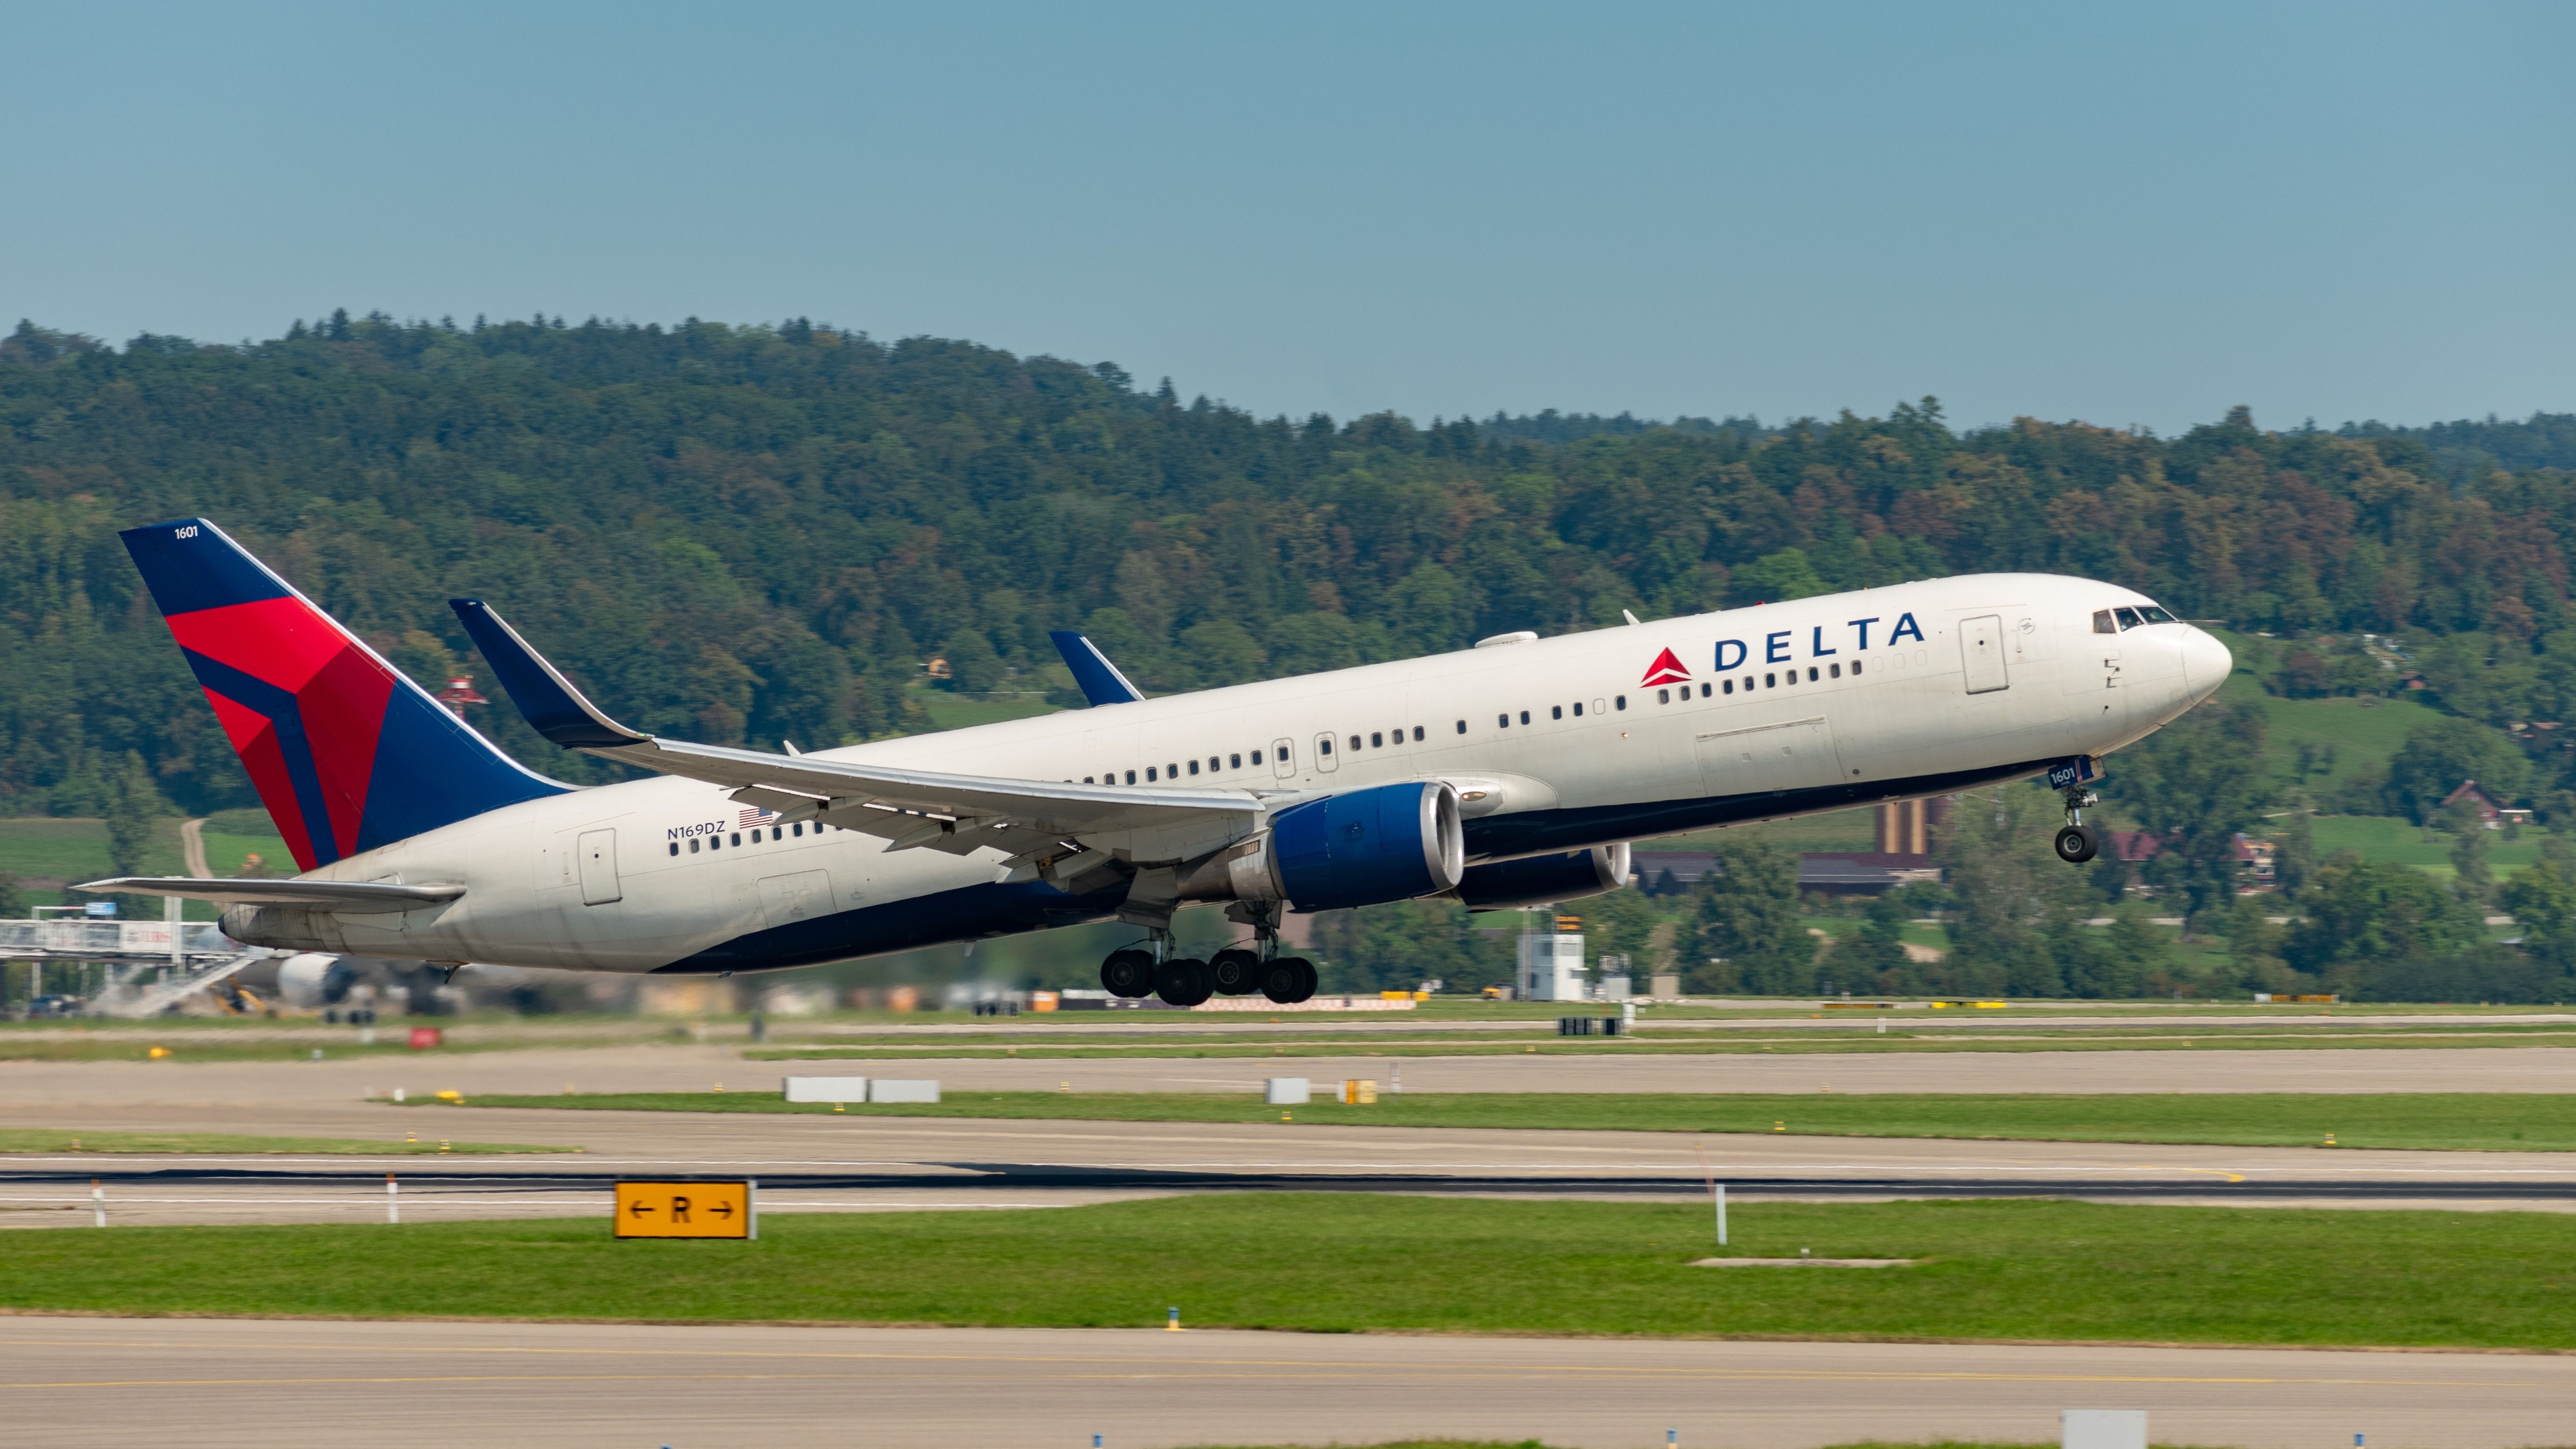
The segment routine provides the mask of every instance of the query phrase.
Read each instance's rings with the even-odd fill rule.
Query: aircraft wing
[[[956,774],[668,740],[630,730],[605,715],[482,601],[462,599],[449,601],[517,706],[538,732],[557,744],[660,772],[737,788],[735,798],[764,807],[820,814],[830,823],[890,838],[894,849],[926,844],[959,853],[999,845],[1015,854],[1039,852],[1056,843],[1124,832],[1239,835],[1250,830],[1266,807],[1263,797],[1250,791],[1097,785]]]
[[[463,885],[416,885],[288,879],[156,877],[124,877],[71,885],[70,889],[90,893],[125,893],[208,900],[220,903],[300,906],[356,914],[395,913],[439,905],[460,898],[465,892]]]

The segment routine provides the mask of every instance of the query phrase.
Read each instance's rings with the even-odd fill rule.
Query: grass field
[[[127,1155],[441,1155],[473,1155],[580,1152],[581,1148],[473,1142],[402,1142],[329,1138],[293,1138],[212,1134],[156,1134],[121,1132],[70,1132],[47,1129],[0,1129],[0,1153],[59,1155],[75,1152]]]
[[[1700,1269],[1690,1261],[1715,1252],[1706,1205],[1512,1201],[1322,1193],[1202,1195],[1043,1211],[771,1215],[755,1243],[612,1241],[606,1221],[570,1219],[465,1224],[158,1228],[14,1233],[0,1259],[0,1308],[81,1312],[844,1322],[1078,1327],[1162,1325],[1170,1305],[1192,1326],[1299,1330],[2442,1346],[2550,1349],[2576,1348],[2567,1220],[2548,1214],[2177,1208],[2040,1201],[1743,1205],[1732,1213],[1730,1255],[1914,1258],[1915,1266],[1864,1272],[1817,1268]]]
[[[1756,1133],[2003,1140],[2106,1141],[2319,1147],[2332,1135],[2337,1146],[2441,1150],[2576,1151],[2576,1097],[2565,1094],[2125,1094],[2001,1095],[1887,1094],[1414,1094],[1356,1106],[1321,1101],[1292,1108],[1267,1107],[1243,1094],[950,1092],[937,1104],[851,1104],[837,1115],[1021,1119],[1156,1120],[1321,1125]],[[836,1115],[832,1104],[786,1103],[777,1092],[474,1096],[467,1106]]]

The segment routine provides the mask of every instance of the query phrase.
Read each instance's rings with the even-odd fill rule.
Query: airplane
[[[2066,807],[2056,854],[2081,864],[2099,844],[2083,816],[2102,757],[2142,738],[2217,691],[2233,666],[2225,644],[2121,585],[2043,574],[1981,574],[1886,586],[1547,638],[1520,631],[1433,656],[1147,699],[1087,639],[1059,638],[1090,709],[808,752],[686,742],[632,731],[594,704],[483,600],[448,601],[519,711],[552,744],[637,767],[654,777],[583,788],[551,779],[512,760],[204,518],[126,530],[124,543],[302,873],[290,879],[117,878],[79,888],[212,899],[234,939],[282,950],[609,972],[732,976],[1112,919],[1141,933],[1100,964],[1108,992],[1189,1007],[1220,993],[1296,1003],[1316,992],[1315,965],[1280,949],[1282,915],[1438,897],[1483,910],[1582,899],[1628,882],[1629,841],[2044,777]],[[1246,934],[1204,960],[1180,954],[1171,921],[1189,905],[1216,905]]]

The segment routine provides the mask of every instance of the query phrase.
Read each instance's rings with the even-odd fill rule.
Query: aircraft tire
[[[1299,958],[1279,957],[1262,964],[1256,980],[1260,993],[1275,1004],[1289,1004],[1306,999],[1305,978],[1298,968],[1302,964]]]
[[[2082,864],[2093,860],[2098,852],[2099,844],[2097,835],[2088,825],[2067,825],[2054,835],[2053,844],[2059,859],[2071,864]]]
[[[1138,999],[1151,994],[1155,988],[1156,966],[1150,953],[1130,948],[1114,952],[1104,960],[1100,973],[1102,985],[1114,998]]]
[[[1156,973],[1156,994],[1169,1005],[1182,1008],[1192,1007],[1207,1001],[1213,993],[1212,976],[1208,962],[1194,958],[1178,958],[1163,963]]]
[[[1300,983],[1296,1001],[1301,1002],[1311,999],[1319,989],[1319,973],[1310,959],[1300,957],[1293,959],[1300,976]]]
[[[1263,965],[1258,955],[1250,950],[1237,947],[1219,951],[1209,959],[1213,988],[1218,995],[1237,996],[1254,994],[1260,991],[1260,975]]]

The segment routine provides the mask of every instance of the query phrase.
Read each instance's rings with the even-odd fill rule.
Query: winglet
[[[1144,696],[1085,635],[1074,631],[1050,631],[1049,637],[1063,658],[1087,702],[1092,706],[1143,701]]]
[[[480,599],[450,599],[451,606],[529,724],[547,739],[565,748],[609,748],[647,744],[649,738],[621,727],[599,710]]]

